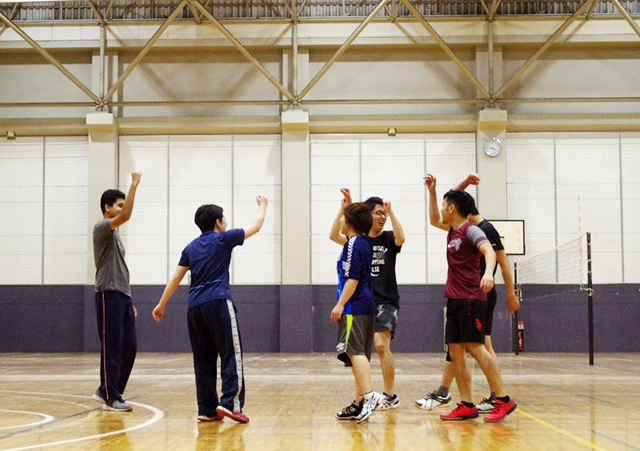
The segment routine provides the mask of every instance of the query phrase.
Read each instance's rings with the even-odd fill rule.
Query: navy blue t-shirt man
[[[191,283],[188,298],[188,307],[191,308],[208,301],[232,299],[230,283],[229,269],[233,248],[244,244],[245,234],[244,229],[232,229],[221,233],[210,231],[204,233],[189,244],[183,251],[178,266],[189,267],[191,271]]]
[[[371,264],[373,252],[371,241],[366,235],[358,235],[350,238],[344,246],[337,265],[338,281],[339,279],[336,296],[336,302],[340,299],[341,294],[345,284],[348,279],[354,279],[359,281],[355,291],[345,305],[343,313],[349,315],[374,315],[376,312],[376,305],[374,300],[371,282]]]
[[[220,421],[226,416],[244,424],[250,420],[242,411],[245,398],[244,372],[240,334],[236,317],[237,311],[232,299],[230,286],[229,267],[233,249],[260,230],[263,224],[268,200],[261,196],[257,196],[258,212],[252,223],[246,228],[226,230],[227,224],[220,207],[212,204],[200,206],[194,220],[203,233],[183,249],[179,263],[160,300],[153,312],[154,319],[159,322],[163,316],[168,302],[187,272],[191,270],[191,283],[188,296],[188,326],[194,361],[198,408],[198,421]],[[219,400],[216,389],[217,363],[218,355],[221,361],[222,395]]]

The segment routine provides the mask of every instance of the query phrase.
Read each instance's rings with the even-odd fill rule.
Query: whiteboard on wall
[[[525,220],[490,220],[499,234],[505,251],[509,255],[525,255]]]

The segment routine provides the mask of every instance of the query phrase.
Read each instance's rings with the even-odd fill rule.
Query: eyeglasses
[[[375,211],[371,213],[374,214],[372,215],[379,217],[386,217],[389,215],[384,211]]]

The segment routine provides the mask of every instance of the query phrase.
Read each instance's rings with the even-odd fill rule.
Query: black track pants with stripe
[[[101,350],[100,375],[101,383],[100,388],[107,403],[116,400],[121,400],[134,364],[137,348],[134,311],[131,297],[119,292],[110,291],[96,293],[95,300],[98,331],[101,343]]]
[[[236,308],[231,300],[218,299],[199,304],[188,309],[188,326],[194,361],[194,366],[197,392],[198,410],[198,415],[216,416],[215,408],[220,405],[232,411],[243,411],[245,390],[243,360],[241,342],[236,315]],[[217,366],[218,355],[221,361],[222,396],[219,400],[216,390]]]

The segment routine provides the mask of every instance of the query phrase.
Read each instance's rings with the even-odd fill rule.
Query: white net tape
[[[584,236],[580,236],[557,247],[518,262],[517,267],[517,280],[519,285],[540,284],[576,285],[580,287],[586,283],[586,241]]]

